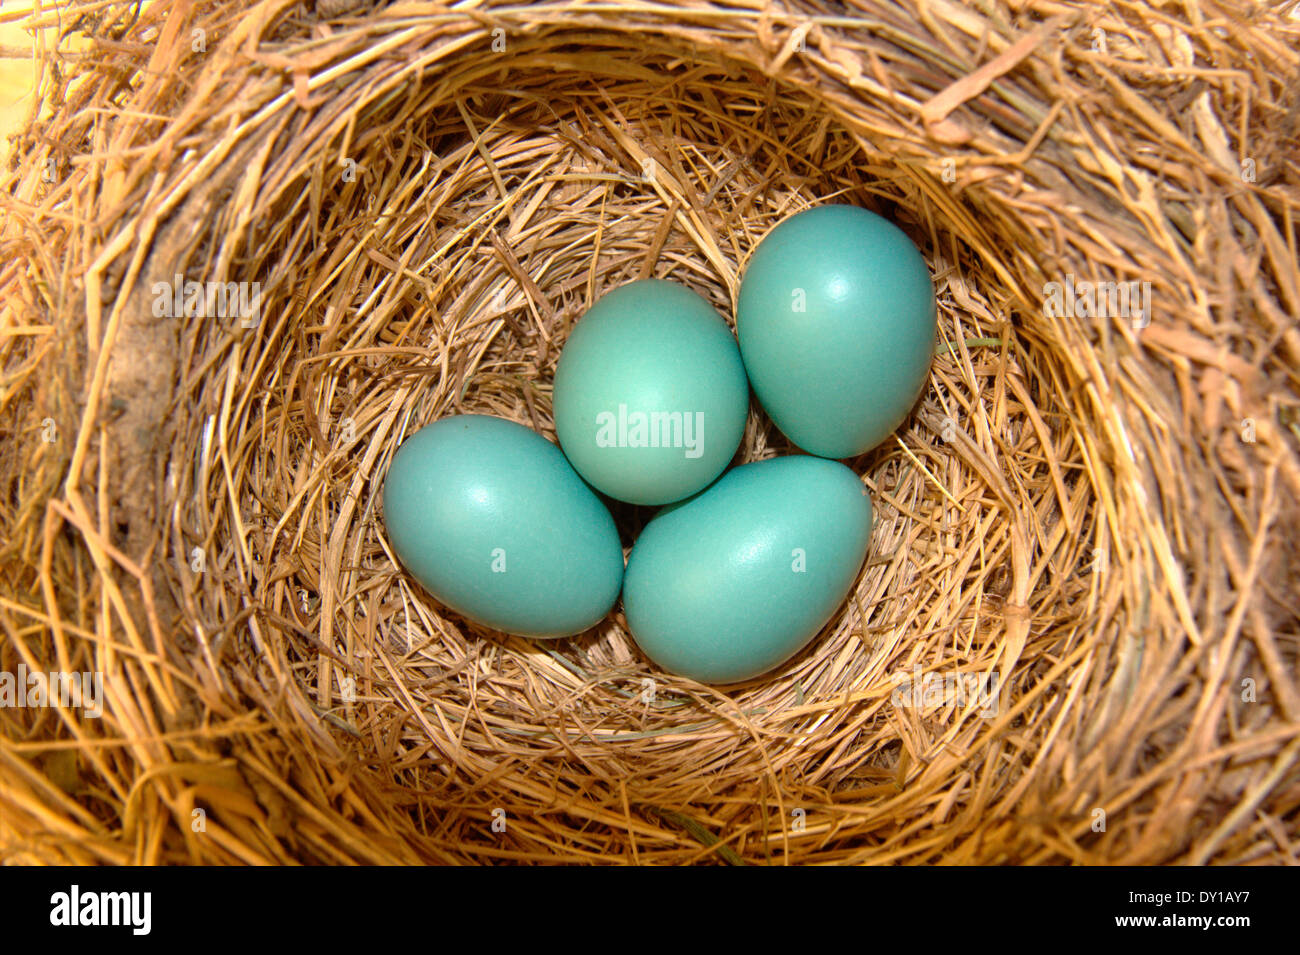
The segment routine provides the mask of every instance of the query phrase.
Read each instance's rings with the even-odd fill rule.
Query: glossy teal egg
[[[867,210],[845,205],[823,205],[782,220],[758,245],[745,269],[738,296],[737,325],[740,348],[755,395],[778,428],[801,449],[830,459],[859,455],[882,441],[901,424],[927,382],[938,325],[934,286],[926,262],[912,241],[893,223]]]
[[[638,646],[663,669],[707,683],[725,684],[751,679],[783,663],[805,646],[835,614],[854,584],[866,554],[872,526],[872,507],[861,482],[851,470],[835,461],[800,455],[752,463],[732,469],[705,492],[662,510],[644,529],[631,551],[624,582],[623,601],[628,626]]]
[[[410,435],[398,448],[383,484],[383,510],[388,539],[401,563],[427,591],[452,610],[484,626],[509,633],[534,637],[561,637],[575,634],[594,626],[608,613],[619,593],[624,567],[621,543],[609,510],[575,473],[558,447],[525,426],[492,416],[466,415],[443,418]]]
[[[629,283],[604,294],[575,326],[562,350],[554,382],[553,405],[558,440],[573,466],[592,486],[614,498],[637,504],[663,504],[684,498],[710,484],[730,462],[741,440],[748,412],[748,384],[736,340],[727,324],[704,298],[682,284],[650,278]]]

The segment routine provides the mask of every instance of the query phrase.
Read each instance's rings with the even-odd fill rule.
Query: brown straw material
[[[30,863],[1294,863],[1300,860],[1300,328],[1300,23],[1295,4],[931,2],[400,4],[270,1],[255,5],[68,2],[35,13],[43,110],[16,141],[5,181],[0,287],[0,669],[103,673],[103,717],[76,706],[0,708],[0,860]],[[858,204],[892,217],[919,243],[936,276],[942,340],[925,397],[894,439],[850,463],[868,485],[878,516],[867,564],[848,603],[806,651],[765,679],[722,690],[661,674],[635,648],[619,610],[579,638],[541,643],[488,632],[447,611],[395,566],[379,513],[382,476],[403,437],[443,415],[472,411],[512,417],[554,439],[550,382],[567,332],[600,293],[639,276],[669,277],[701,291],[730,319],[746,255],[784,215],[829,200]],[[261,301],[242,316],[209,299],[200,315],[156,315],[177,277],[258,285]],[[793,451],[756,407],[737,461]],[[1135,300],[1090,299],[1084,283],[1133,283]],[[79,32],[92,38],[81,54],[58,52]],[[960,692],[995,673],[998,693]],[[619,511],[629,541],[644,513]]]

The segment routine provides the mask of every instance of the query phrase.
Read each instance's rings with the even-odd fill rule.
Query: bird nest
[[[0,672],[87,673],[102,683],[102,716],[76,701],[0,708],[0,857],[50,863],[520,862],[1113,863],[1296,862],[1300,797],[1300,553],[1299,30],[1293,7],[1079,8],[1042,2],[723,5],[549,2],[520,6],[271,1],[255,5],[42,4],[40,109],[16,138],[3,192]],[[847,602],[806,650],[762,680],[718,689],[659,672],[634,645],[619,607],[594,629],[566,641],[530,641],[486,630],[444,608],[396,564],[379,511],[383,476],[402,439],[445,414],[486,413],[518,420],[554,440],[551,383],[565,336],[600,293],[639,277],[673,278],[706,296],[730,321],[745,260],[768,229],[792,212],[830,201],[865,206],[900,224],[930,262],[938,295],[939,347],[924,396],[891,440],[849,463],[868,486],[877,517],[867,561]],[[755,404],[736,463],[795,451]],[[644,514],[619,511],[626,544]]]

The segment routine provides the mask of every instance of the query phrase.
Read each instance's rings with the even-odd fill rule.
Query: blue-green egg
[[[403,566],[431,594],[454,611],[486,627],[518,635],[543,638],[569,636],[591,628],[607,614],[618,596],[624,569],[623,553],[615,524],[607,508],[574,471],[558,447],[527,427],[492,416],[464,415],[440,419],[409,436],[398,448],[383,484],[383,510],[388,539]]]
[[[927,382],[936,337],[937,315],[934,285],[924,258],[904,232],[888,220],[866,210],[848,205],[823,205],[784,219],[758,244],[745,269],[738,296],[737,331],[746,371],[757,398],[778,428],[801,449],[830,459],[859,455],[882,441],[902,423]]]
[[[624,582],[623,602],[629,629],[644,654],[664,669],[706,683],[726,684],[751,679],[781,665],[810,642],[835,613],[852,588],[866,555],[872,526],[872,508],[862,483],[850,469],[835,461],[800,454],[734,467],[705,492],[664,509],[645,527],[631,551]]]
[[[748,411],[748,384],[737,343],[728,325],[704,298],[685,286],[665,280],[649,279],[628,283],[603,295],[579,321],[564,344],[554,380],[553,406],[558,441],[576,470],[595,488],[616,499],[637,504],[663,504],[684,498],[710,484],[730,462],[741,440]]]

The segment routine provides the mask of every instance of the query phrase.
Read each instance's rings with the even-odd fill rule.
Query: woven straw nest
[[[73,708],[0,708],[0,856],[9,861],[94,862],[1296,862],[1300,833],[1300,695],[1294,675],[1300,621],[1297,231],[1300,227],[1300,25],[1291,6],[1002,3],[702,4],[369,5],[270,1],[255,6],[68,4],[42,13],[42,112],[16,140],[4,195],[0,668],[102,672],[104,716]],[[475,411],[518,419],[553,439],[550,382],[567,332],[600,293],[639,276],[669,277],[697,289],[730,317],[746,255],[782,216],[824,201],[852,202],[891,216],[919,243],[936,276],[942,339],[927,392],[894,439],[850,463],[869,487],[878,518],[867,563],[848,602],[808,649],[767,678],[723,691],[661,674],[634,647],[619,610],[579,638],[538,643],[483,630],[446,610],[394,565],[379,510],[383,474],[403,436],[443,415]],[[157,282],[259,282],[257,315],[156,315]],[[1050,305],[1050,282],[1149,282],[1148,318]],[[994,700],[912,694],[915,675],[999,674]],[[737,461],[793,451],[755,406]],[[628,539],[644,515],[619,512]]]

